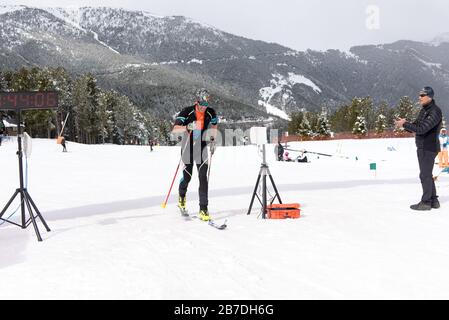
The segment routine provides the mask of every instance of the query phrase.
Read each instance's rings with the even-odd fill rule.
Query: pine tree
[[[0,71],[0,92],[4,91],[2,92],[8,91],[9,87],[8,89],[8,85],[5,75],[6,74]]]
[[[178,142],[175,142],[171,141],[171,133],[172,125],[169,121],[162,119],[153,119],[154,121],[155,127],[154,129],[156,133],[156,137],[158,141],[165,145],[175,144]]]
[[[414,103],[413,102],[409,97],[405,96],[400,99],[400,100],[398,105],[396,109],[396,114],[395,114],[397,118],[403,118],[407,120],[408,121],[412,121],[416,112]]]
[[[316,133],[320,136],[327,136],[325,137],[331,136],[331,133],[329,121],[327,117],[327,110],[324,108],[323,108],[321,113],[318,118],[317,124],[317,128]]]
[[[89,144],[96,143],[99,132],[98,123],[98,116],[97,112],[99,91],[96,84],[96,80],[91,74],[87,74],[76,80],[74,84],[73,102],[75,106],[74,109],[75,112],[78,141]]]
[[[367,134],[367,130],[366,121],[364,117],[365,116],[358,116],[355,123],[354,124],[353,131],[352,129],[353,134],[360,135],[365,135]]]
[[[119,142],[121,144],[127,144],[132,143],[135,137],[138,125],[135,119],[136,114],[136,110],[129,99],[124,96],[120,96],[114,110],[115,121],[115,125],[117,129]]]
[[[383,133],[385,131],[387,122],[386,121],[387,119],[385,115],[381,114],[379,114],[376,121],[375,128],[376,133],[379,134]]]
[[[360,115],[361,115],[365,118],[367,131],[368,130],[374,129],[376,120],[376,113],[374,108],[374,104],[372,98],[368,96],[369,97],[366,97],[361,99],[360,108]]]
[[[318,135],[319,121],[319,114],[315,112],[307,112],[307,119],[309,123],[310,128],[310,132],[309,136],[313,137],[314,136]]]
[[[378,127],[379,115],[381,115],[385,116],[385,129],[383,130],[395,128],[394,127],[394,123],[395,115],[394,117],[395,112],[394,108],[389,107],[388,103],[386,101],[382,101],[378,107],[377,109],[376,116],[376,133]]]
[[[73,86],[72,81],[68,73],[64,68],[58,67],[58,68],[49,70],[50,75],[52,83],[52,89],[58,93],[58,105],[57,116],[56,114],[55,119],[57,130],[57,134],[59,135],[61,131],[63,123],[67,118],[67,122],[62,133],[62,135],[66,137],[66,140],[70,139],[74,140],[75,136],[75,120],[74,122],[75,114],[73,108],[73,94],[72,96]]]
[[[396,108],[394,116],[396,117],[394,118],[402,118],[407,120],[408,121],[412,121],[414,118],[416,114],[416,107],[410,98],[406,96],[405,96],[400,99],[399,103]],[[404,132],[404,128],[400,127],[402,128],[395,128],[394,132]]]
[[[350,106],[348,105],[344,105],[339,108],[331,115],[330,120],[331,127],[337,132],[347,132],[352,130],[352,126],[349,124]]]
[[[146,113],[144,115],[144,126],[147,133],[147,143],[149,139],[150,140],[154,140],[155,139],[160,140],[158,136],[157,130],[156,127],[156,122],[151,115],[150,115]]]
[[[291,119],[288,125],[288,133],[291,135],[295,135],[299,134],[299,129],[304,117],[304,116],[303,112],[296,112],[298,113],[294,113],[291,115]]]
[[[115,119],[113,114],[117,104],[119,95],[114,91],[101,91],[99,94],[98,106],[97,113],[99,130],[99,139],[103,144],[107,141],[114,144],[114,132],[117,133],[117,131],[114,131],[114,127]]]
[[[309,137],[313,135],[313,131],[311,130],[311,126],[309,121],[308,118],[308,113],[306,112],[304,112],[302,121],[299,126],[298,133],[301,136],[305,137]]]

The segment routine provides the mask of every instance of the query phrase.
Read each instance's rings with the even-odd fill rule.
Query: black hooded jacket
[[[440,151],[440,146],[438,137],[440,129],[442,122],[442,112],[440,108],[436,105],[434,99],[428,106],[423,106],[416,120],[413,123],[407,122],[404,123],[404,129],[410,132],[414,132],[416,134],[415,139],[417,148],[425,150],[425,151],[438,152]]]

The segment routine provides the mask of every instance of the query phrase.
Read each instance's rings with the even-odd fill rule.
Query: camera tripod
[[[32,223],[34,227],[38,240],[39,241],[43,241],[41,236],[36,222],[36,218],[39,218],[44,226],[46,228],[47,232],[51,231],[25,187],[24,186],[23,164],[22,160],[23,156],[22,147],[22,139],[20,110],[17,111],[18,117],[18,134],[17,138],[18,144],[18,149],[17,153],[19,161],[19,174],[20,186],[15,192],[6,205],[0,213],[0,220],[4,221],[25,229]],[[16,223],[7,219],[3,219],[3,216],[14,200],[20,194],[21,224]],[[25,210],[27,209],[30,217],[27,220]],[[35,214],[33,211],[34,208]]]
[[[256,183],[247,215],[249,215],[253,206],[254,201],[256,197],[262,206],[262,218],[265,219],[267,211],[267,183],[266,178],[269,177],[275,192],[275,195],[272,200],[270,204],[272,204],[277,197],[281,205],[282,202],[278,191],[273,178],[271,174],[268,166],[266,162],[266,154],[265,143],[262,147],[263,149],[263,161],[261,165],[260,169]],[[261,179],[262,181],[262,200],[257,193],[259,185]]]

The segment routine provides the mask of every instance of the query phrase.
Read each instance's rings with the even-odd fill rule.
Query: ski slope
[[[421,195],[414,139],[352,140],[290,143],[290,148],[340,155],[332,158],[307,154],[311,163],[274,162],[273,144],[267,146],[268,163],[284,203],[299,202],[302,206],[302,218],[293,220],[261,220],[260,205],[256,202],[251,215],[246,214],[262,160],[256,146],[219,147],[213,159],[210,180],[210,212],[217,221],[228,220],[228,229],[219,231],[198,220],[186,221],[180,217],[177,208],[176,185],[166,209],[161,207],[179,160],[180,147],[155,147],[155,151],[140,146],[84,145],[68,142],[68,153],[62,153],[62,147],[53,140],[33,139],[33,153],[27,161],[28,190],[52,230],[48,233],[39,225],[44,242],[38,243],[32,226],[24,230],[9,224],[0,225],[0,299],[319,299],[449,299],[449,175],[443,173],[438,180],[441,209],[428,212],[413,212],[408,206],[419,201]],[[2,170],[0,189],[0,207],[4,207],[19,184],[15,140],[0,145],[0,166]],[[187,196],[190,213],[198,210],[198,182],[196,168]],[[370,163],[377,163],[377,172],[370,171]],[[16,200],[5,217],[19,206]],[[12,218],[18,221],[18,213]]]

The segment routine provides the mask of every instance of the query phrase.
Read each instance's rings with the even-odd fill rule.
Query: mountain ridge
[[[196,87],[207,86],[220,99],[238,102],[239,106],[218,107],[223,114],[237,114],[242,104],[259,116],[268,113],[288,120],[288,114],[302,110],[320,110],[325,107],[331,110],[349,101],[356,96],[372,96],[376,103],[384,100],[394,105],[403,95],[414,96],[423,85],[432,85],[441,101],[449,101],[449,42],[430,43],[402,40],[390,44],[357,46],[351,48],[349,52],[330,49],[326,51],[297,51],[279,44],[253,40],[230,34],[213,27],[182,16],[161,17],[145,11],[134,11],[104,7],[97,8],[85,7],[74,9],[0,6],[1,28],[0,69],[15,68],[22,66],[62,66],[74,73],[90,72],[98,76],[101,84],[126,94],[143,107],[168,118],[182,105],[190,104]],[[447,116],[449,112],[447,105],[441,105]],[[176,105],[156,101],[176,101]],[[166,96],[167,92],[176,98]],[[152,92],[151,99],[147,92]]]

